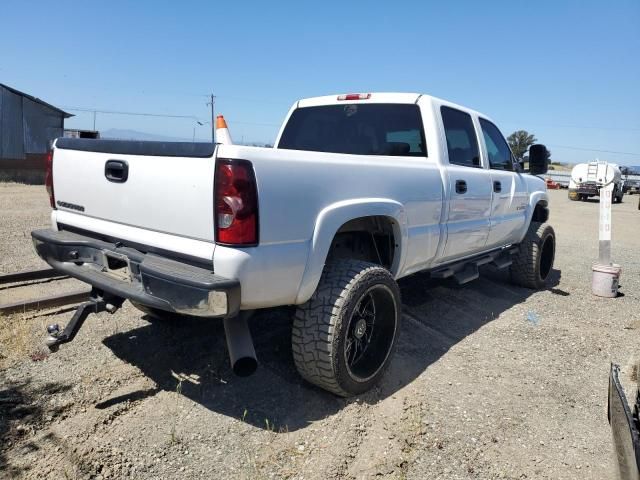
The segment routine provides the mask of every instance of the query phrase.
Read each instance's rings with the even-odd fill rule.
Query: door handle
[[[461,194],[463,194],[467,192],[467,184],[465,180],[456,180],[455,185],[455,189],[456,193]]]
[[[128,178],[128,165],[126,161],[114,160],[108,160],[105,165],[105,177],[110,181],[116,183],[124,183]]]
[[[493,188],[494,192],[499,193],[502,191],[501,181],[494,181],[493,184]]]

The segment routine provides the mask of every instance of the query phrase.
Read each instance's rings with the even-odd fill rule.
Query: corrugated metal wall
[[[43,154],[47,152],[49,144],[53,139],[63,136],[63,115],[59,112],[25,97],[14,93],[0,86],[0,159],[13,159],[18,160],[25,159],[26,154]]]
[[[0,115],[1,119],[0,128],[0,158],[15,159],[24,159],[24,139],[23,122],[22,97],[0,87],[2,102],[0,106]]]
[[[63,136],[63,117],[60,113],[26,98],[22,97],[24,138],[24,153],[28,154],[37,153],[44,153],[48,151],[50,142],[55,138]]]

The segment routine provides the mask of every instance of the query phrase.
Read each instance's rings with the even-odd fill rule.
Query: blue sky
[[[306,2],[151,2],[39,2],[27,1],[4,3],[0,11],[0,81],[62,107],[81,107],[117,111],[186,115],[208,119],[207,93],[217,94],[216,111],[225,114],[235,140],[272,142],[290,105],[300,97],[356,91],[413,91],[431,94],[480,110],[495,119],[505,135],[517,129],[527,129],[550,148],[554,160],[576,162],[597,158],[640,166],[640,0],[592,1],[526,1]],[[190,119],[97,114],[97,129],[123,128],[182,138],[188,138],[209,139],[209,130]],[[92,128],[93,114],[68,110],[78,116],[66,122],[69,127]],[[631,155],[597,152],[593,149],[637,154]]]

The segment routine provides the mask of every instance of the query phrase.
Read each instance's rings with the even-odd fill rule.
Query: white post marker
[[[619,278],[621,273],[621,269],[620,265],[612,263],[611,256],[612,222],[612,197],[614,190],[614,171],[605,163],[598,163],[597,182],[600,186],[599,195],[599,254],[598,261],[592,265],[592,293],[597,296],[612,298],[618,295]]]
[[[598,260],[601,265],[611,265],[611,246],[612,208],[612,197],[614,188],[612,182],[600,188],[599,229],[599,256]]]

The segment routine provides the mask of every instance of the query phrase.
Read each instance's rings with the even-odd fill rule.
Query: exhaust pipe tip
[[[232,365],[232,369],[235,375],[242,377],[247,377],[252,375],[256,371],[258,364],[257,359],[253,357],[244,357],[236,360]]]
[[[258,364],[254,347],[247,321],[252,312],[242,312],[234,318],[225,318],[224,321],[225,334],[231,366],[234,374],[240,377],[246,377],[251,375],[256,371]]]

